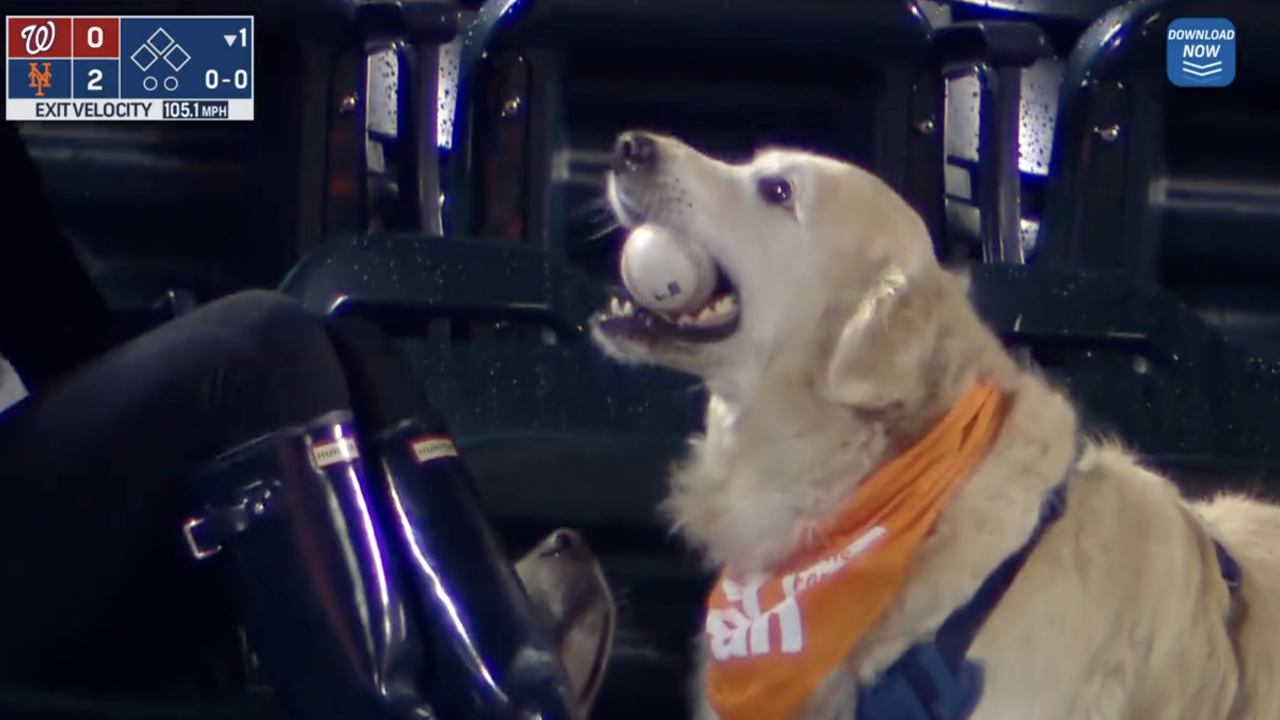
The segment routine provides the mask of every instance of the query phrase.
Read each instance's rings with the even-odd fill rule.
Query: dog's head
[[[709,157],[675,139],[644,132],[626,132],[618,137],[607,185],[608,199],[620,223],[627,229],[650,222],[702,245],[717,262],[721,283],[698,323],[699,309],[680,319],[642,310],[622,297],[592,319],[593,336],[609,355],[626,362],[657,364],[701,376],[718,396],[750,393],[762,374],[794,354],[819,374],[823,392],[839,403],[872,405],[901,402],[900,392],[862,364],[891,361],[876,332],[888,328],[887,316],[919,277],[940,271],[926,227],[910,206],[877,177],[857,167],[807,152],[775,149],[759,153],[747,164],[732,164]],[[910,323],[892,324],[904,332]]]

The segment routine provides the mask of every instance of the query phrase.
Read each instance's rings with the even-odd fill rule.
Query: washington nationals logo
[[[29,25],[21,30],[21,37],[25,43],[25,50],[28,55],[37,55],[48,51],[53,47],[56,37],[56,27],[53,21],[49,21],[42,25]]]

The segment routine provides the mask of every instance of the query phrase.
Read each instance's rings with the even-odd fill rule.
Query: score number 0
[[[235,70],[233,77],[233,83],[236,89],[242,90],[247,88],[248,84],[248,74],[245,69]],[[218,72],[214,69],[210,69],[206,71],[205,77],[206,87],[211,90],[216,89],[220,86],[220,80]],[[247,42],[247,29],[241,28],[239,32],[241,46],[244,47]]]
[[[248,84],[248,73],[243,68],[235,71],[233,78],[233,82],[235,87],[242,90],[247,88]],[[220,84],[220,79],[217,70],[212,68],[207,70],[205,75],[206,87],[209,89],[217,89]]]

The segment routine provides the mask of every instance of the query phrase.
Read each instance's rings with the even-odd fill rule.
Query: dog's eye
[[[759,195],[766,203],[783,206],[789,204],[793,198],[793,189],[790,182],[781,178],[770,177],[759,179],[757,187]]]

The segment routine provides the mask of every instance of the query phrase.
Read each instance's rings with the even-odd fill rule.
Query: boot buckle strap
[[[256,482],[240,490],[232,503],[221,506],[210,506],[185,520],[182,529],[188,549],[194,559],[203,560],[218,554],[226,542],[249,528],[253,521],[269,514],[271,509],[272,487],[262,482]]]

